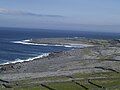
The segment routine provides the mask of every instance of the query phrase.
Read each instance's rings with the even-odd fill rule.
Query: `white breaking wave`
[[[44,54],[36,56],[36,57],[29,58],[24,60],[20,59],[16,59],[15,61],[11,61],[4,63],[0,64],[1,65],[12,64],[19,63],[27,61],[31,61],[37,59],[49,56],[50,53],[44,53]]]
[[[50,44],[41,44],[33,43],[29,43],[30,40],[24,40],[20,41],[13,41],[11,42],[20,44],[33,45],[37,45],[48,46]]]
[[[59,47],[60,46],[70,48],[75,47],[76,48],[80,48],[93,46],[94,45],[82,44],[75,44],[69,43],[61,45],[62,44],[42,44],[32,43],[28,42],[31,40],[23,40],[21,41],[13,41],[13,43],[24,44],[29,45],[33,45],[40,46],[38,45],[43,46],[55,46]]]

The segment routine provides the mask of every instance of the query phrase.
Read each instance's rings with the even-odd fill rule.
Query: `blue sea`
[[[110,33],[94,32],[81,31],[67,30],[57,30],[41,29],[34,29],[18,28],[0,28],[0,64],[2,64],[8,62],[23,60],[31,60],[35,58],[42,57],[40,56],[45,55],[51,52],[61,51],[65,50],[69,50],[73,48],[72,47],[56,46],[50,46],[34,45],[28,45],[17,43],[13,43],[13,41],[18,41],[31,39],[44,38],[50,38],[67,37],[82,37],[89,38],[106,39],[119,39],[120,35],[119,33]]]

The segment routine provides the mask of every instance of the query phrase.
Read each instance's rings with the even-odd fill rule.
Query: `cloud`
[[[42,17],[56,17],[61,18],[59,17],[63,17],[65,16],[59,15],[54,15],[40,14],[30,12],[18,11],[8,9],[0,8],[0,14],[9,15],[20,15],[29,16]]]

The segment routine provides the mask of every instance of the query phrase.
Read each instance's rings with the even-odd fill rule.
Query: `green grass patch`
[[[120,73],[108,72],[103,72],[101,73],[78,73],[71,76],[74,78],[82,78],[82,80],[78,80],[74,82],[71,81],[67,82],[63,82],[44,83],[46,85],[51,88],[55,89],[56,90],[85,90],[84,87],[80,86],[82,85],[86,87],[87,88],[89,88],[89,90],[104,90],[94,85],[89,83],[88,80],[89,78],[93,78],[94,79],[89,80],[93,83],[97,85],[103,86],[104,87],[108,89],[109,90],[120,90],[119,87],[120,89]],[[59,76],[55,77],[48,77],[44,78],[28,79],[15,82],[13,82],[14,84],[12,87],[14,88],[10,89],[6,89],[2,87],[4,86],[0,85],[0,90],[50,90],[40,85],[41,84],[40,81],[45,80],[45,81],[54,80],[68,80],[69,78],[70,77],[61,76],[57,77]],[[79,85],[75,83],[76,82],[80,83],[79,84]],[[99,77],[101,78],[96,78],[95,80],[95,77]],[[16,82],[19,85],[15,85]],[[105,77],[105,79],[103,78],[101,77]]]
[[[82,90],[82,87],[79,86],[72,82],[67,82],[63,83],[52,83],[47,85],[55,89],[56,90]]]

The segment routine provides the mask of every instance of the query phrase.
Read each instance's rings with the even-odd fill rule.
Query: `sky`
[[[97,31],[116,32],[120,32],[120,0],[0,0],[0,27],[17,27],[36,28],[53,29],[74,30],[82,30]]]

